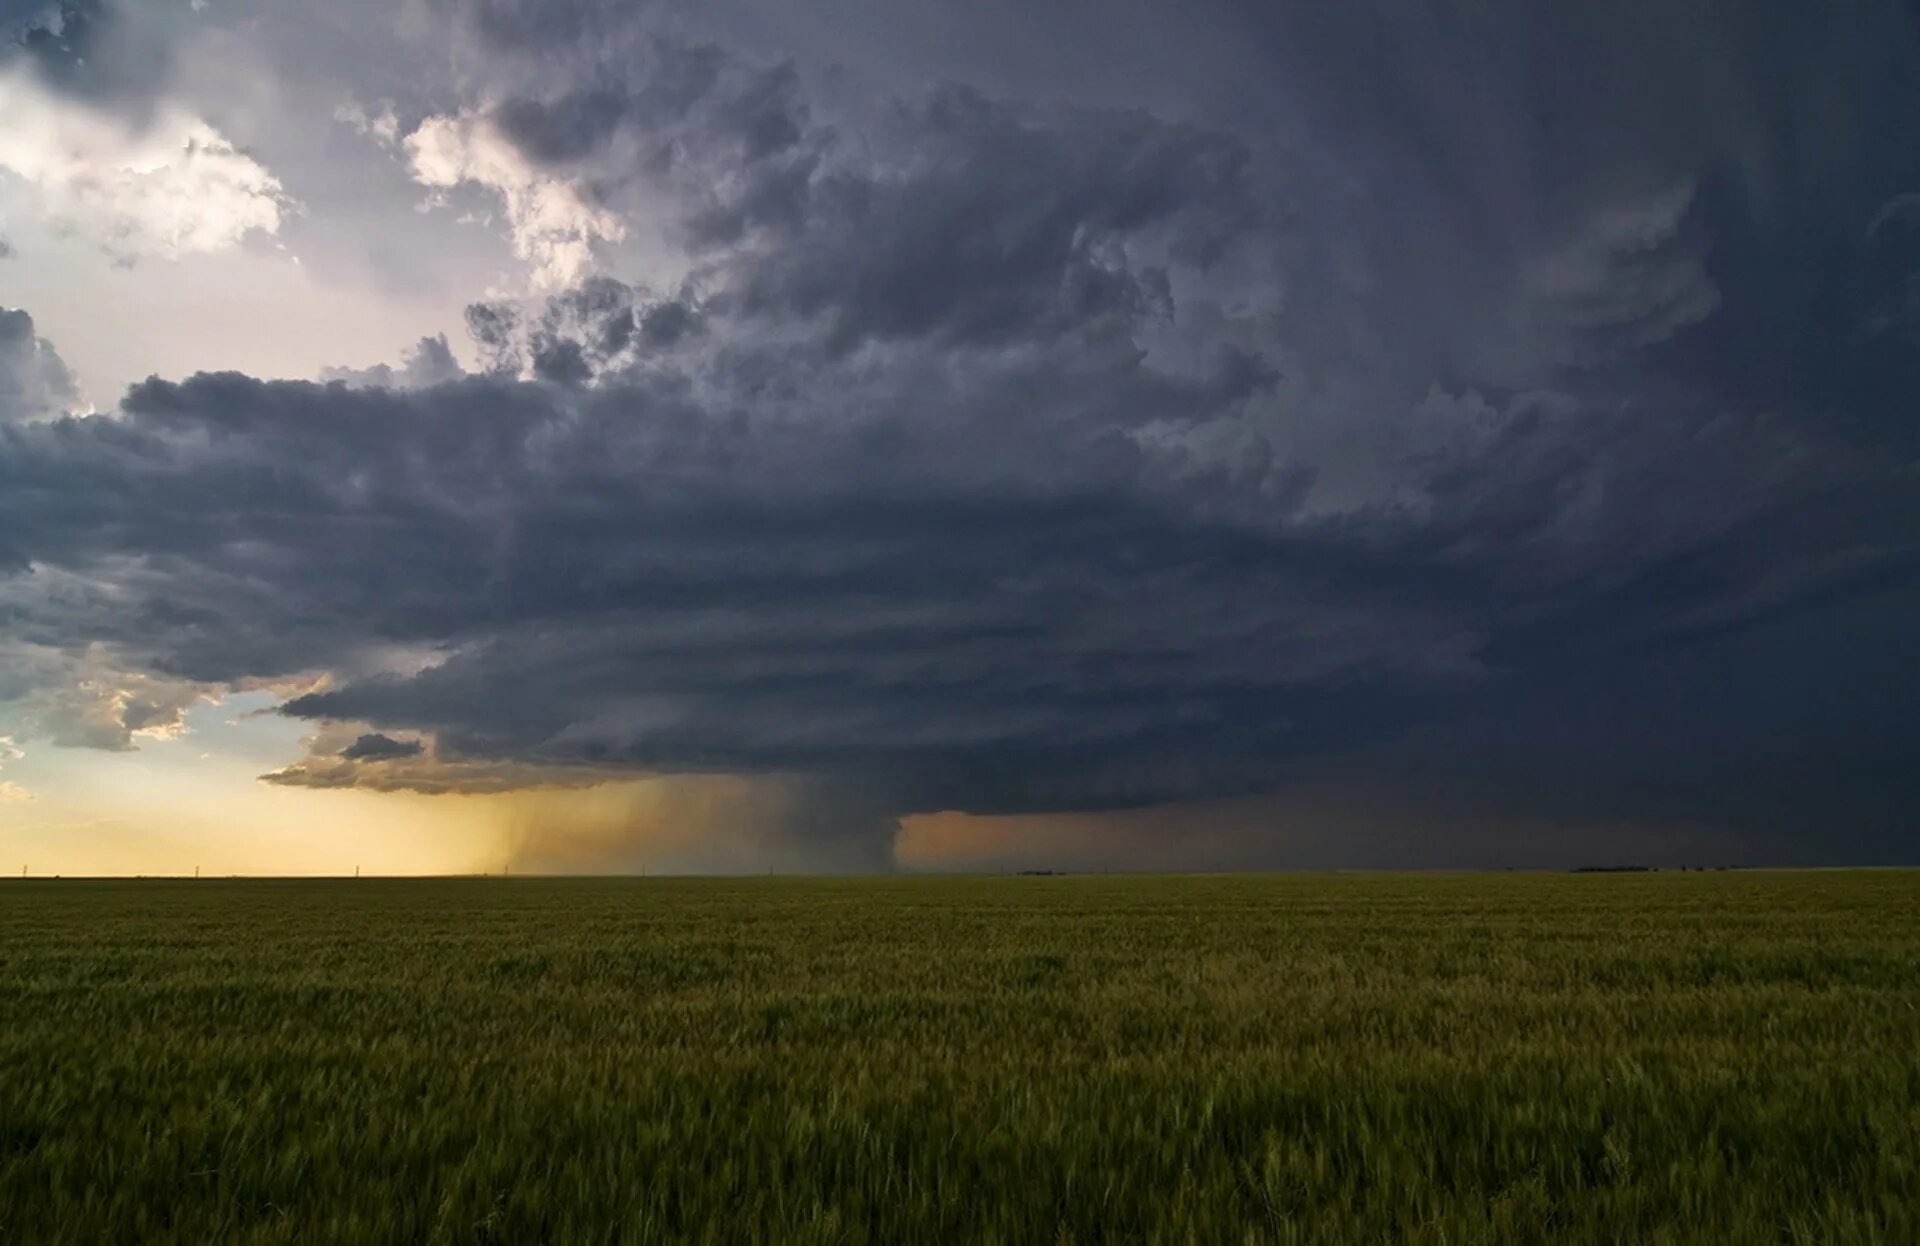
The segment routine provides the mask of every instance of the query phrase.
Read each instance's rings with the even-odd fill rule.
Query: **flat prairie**
[[[1920,872],[1863,871],[1582,874],[0,882],[0,1242],[699,1242],[1906,1243],[1920,1241]]]

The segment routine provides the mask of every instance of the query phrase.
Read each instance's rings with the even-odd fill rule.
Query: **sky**
[[[1920,96],[1920,6],[1902,0],[1830,6],[1412,0],[1167,5],[1146,0],[712,0],[0,0],[0,869],[49,874],[1442,868],[1920,863]]]

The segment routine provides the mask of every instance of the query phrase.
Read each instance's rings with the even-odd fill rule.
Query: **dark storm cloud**
[[[538,314],[530,315],[511,302],[477,303],[467,307],[465,319],[487,372],[510,377],[528,371],[533,378],[562,385],[579,385],[600,376],[639,367],[701,331],[704,319],[691,292],[662,297],[609,278],[590,278],[579,286],[548,299]]]
[[[712,66],[691,89],[671,91],[671,109],[644,97],[578,90],[551,101],[512,97],[490,113],[506,137],[535,161],[563,164],[612,148],[615,134],[644,136],[595,169],[595,184],[607,189],[625,175],[686,186],[694,205],[682,230],[736,311],[775,320],[822,316],[834,344],[844,348],[868,339],[939,337],[958,345],[987,345],[1059,335],[1100,319],[1169,311],[1168,265],[1213,266],[1266,215],[1240,139],[1131,112],[1011,105],[955,85],[892,111],[855,146],[831,126],[813,123],[792,67],[744,71],[665,41],[646,44],[650,58]]]
[[[1915,670],[1899,643],[1919,618],[1920,162],[1890,117],[1915,115],[1917,41],[1910,11],[1867,3],[1824,18],[1687,6],[1296,5],[1220,20],[1241,23],[1215,74],[1193,73],[1185,119],[1086,101],[1113,93],[1097,72],[1063,67],[1064,95],[1003,99],[959,84],[867,110],[826,107],[799,62],[757,64],[617,8],[507,4],[450,7],[497,78],[471,107],[528,161],[599,202],[639,204],[685,249],[687,273],[667,290],[597,277],[538,304],[476,303],[467,315],[483,371],[457,376],[444,341],[390,373],[267,383],[237,374],[138,385],[111,418],[0,426],[6,627],[49,647],[95,646],[132,668],[205,684],[332,671],[334,683],[290,700],[286,711],[350,734],[272,779],[313,785],[472,790],[597,780],[613,773],[800,774],[861,810],[1064,810],[1256,791],[1303,775],[1446,807],[1435,823],[1563,816],[1726,826],[1833,856],[1872,854],[1900,844],[1915,793],[1894,744],[1914,734]],[[1199,79],[1245,81],[1249,63],[1270,71],[1230,101]],[[350,755],[362,739],[416,742],[415,752]]]
[[[939,337],[957,345],[993,345],[1076,331],[1096,320],[1170,311],[1169,267],[1212,268],[1260,225],[1273,225],[1278,190],[1252,174],[1246,142],[1228,133],[1168,122],[1146,112],[999,101],[959,84],[936,88],[923,99],[884,107],[853,133],[815,115],[792,63],[758,66],[648,25],[607,18],[619,37],[574,45],[574,18],[485,4],[465,9],[490,52],[515,66],[516,92],[489,105],[483,116],[524,158],[582,178],[596,196],[618,204],[626,193],[673,188],[687,206],[677,231],[734,311],[776,321],[819,316],[841,349],[872,339]],[[580,371],[562,343],[548,370],[558,379]]]
[[[158,34],[156,16],[137,5],[125,9],[106,0],[0,0],[0,70],[10,63],[23,63],[53,88],[100,103],[144,108],[164,84],[169,63],[167,41]]]
[[[78,75],[85,63],[102,6],[89,0],[6,0],[0,9],[0,47],[11,57],[27,59],[57,81]]]
[[[330,368],[323,371],[321,379],[362,387],[414,389],[455,380],[463,374],[444,333],[423,338],[405,354],[400,367],[383,364],[364,369]]]
[[[51,344],[36,334],[32,317],[23,310],[0,307],[0,424],[56,413],[77,401],[78,396],[69,370]]]
[[[1204,272],[1259,219],[1243,146],[1228,136],[1163,123],[1147,115],[1022,110],[952,87],[893,122],[911,134],[912,165],[868,177],[827,166],[804,181],[776,174],[702,215],[699,227],[717,238],[738,238],[757,226],[767,233],[736,285],[743,311],[825,317],[831,342],[849,345],[868,339],[932,337],[963,346],[1047,339],[1109,317],[1124,319],[1171,311],[1166,262],[1183,261]]]
[[[1287,686],[1394,677],[1417,689],[1471,669],[1465,626],[1437,592],[1366,583],[1365,554],[1312,534],[1259,534],[1197,514],[1186,479],[1073,424],[1006,432],[984,457],[963,446],[976,430],[966,413],[905,409],[832,428],[833,411],[755,416],[692,405],[685,377],[629,378],[582,389],[477,378],[407,393],[227,377],[148,383],[127,396],[124,417],[25,429],[4,460],[5,519],[36,561],[92,571],[136,551],[148,566],[119,573],[124,609],[84,620],[42,617],[60,606],[24,599],[23,624],[113,646],[181,679],[281,676],[343,661],[368,644],[442,646],[447,660],[417,674],[370,678],[295,700],[292,713],[434,732],[447,759],[670,770],[809,771],[895,786],[909,804],[946,796],[955,766],[978,774],[980,803],[1128,802],[1205,787],[1207,773],[1264,774],[1295,728],[1258,704]],[[924,396],[872,393],[835,371],[820,386],[861,406]]]
[[[423,751],[423,746],[419,740],[400,740],[378,733],[365,733],[358,736],[353,743],[340,751],[339,756],[351,761],[380,761],[417,756]]]
[[[500,81],[511,85],[483,109],[487,121],[527,159],[548,169],[584,171],[605,188],[638,176],[696,178],[721,171],[716,162],[727,161],[733,174],[830,138],[814,130],[799,78],[791,64],[760,65],[660,28],[639,9],[604,13],[605,34],[576,44],[555,40],[557,15],[541,6],[527,17],[528,37],[501,42],[485,8],[456,8],[455,31],[464,13],[480,35],[475,52],[500,68]]]
[[[1669,468],[1678,477],[1714,468],[1752,494],[1739,513],[1659,497],[1663,479],[1647,462],[1607,463],[1612,446],[1551,440],[1538,413],[1516,415],[1501,447],[1435,475],[1433,512],[1419,522],[1392,510],[1316,521],[1219,507],[1232,481],[1186,474],[1073,421],[1002,430],[988,458],[966,456],[971,413],[921,408],[835,430],[824,411],[799,423],[693,406],[680,376],[578,389],[478,378],[407,393],[210,376],[137,388],[122,417],[16,430],[5,463],[5,518],[35,560],[88,571],[137,552],[148,566],[118,574],[126,600],[114,615],[44,618],[28,603],[23,621],[127,651],[149,667],[198,681],[270,676],[344,662],[369,643],[439,646],[446,660],[417,673],[373,676],[293,700],[290,713],[434,734],[448,762],[610,770],[815,773],[885,795],[900,808],[1034,809],[1121,805],[1259,787],[1302,757],[1419,720],[1475,688],[1573,661],[1611,662],[1622,643],[1662,645],[1799,600],[1885,531],[1886,516],[1766,482],[1775,450],[1742,428]],[[1799,566],[1768,556],[1792,507],[1827,524]],[[859,388],[828,361],[823,389],[860,402]],[[1611,470],[1642,490],[1600,502]],[[1893,488],[1880,504],[1910,518],[1912,494]]]
[[[1247,19],[1248,37],[1288,71],[1310,128],[1344,149],[1349,177],[1363,189],[1353,205],[1378,254],[1410,272],[1401,292],[1473,302],[1449,343],[1456,366],[1540,363],[1489,356],[1461,337],[1485,335],[1484,316],[1514,305],[1489,278],[1532,277],[1555,315],[1606,329],[1618,345],[1657,345],[1696,324],[1659,362],[1709,378],[1725,400],[1826,409],[1825,419],[1893,418],[1897,389],[1869,392],[1856,350],[1877,301],[1911,274],[1914,256],[1873,228],[1920,186],[1920,154],[1902,136],[1920,105],[1920,38],[1911,4],[1864,3],[1829,12],[1636,2],[1617,5],[1541,4],[1523,9],[1399,0],[1356,4],[1265,6]],[[1637,276],[1582,249],[1610,232]],[[1681,187],[1688,191],[1671,222],[1647,219],[1647,211]],[[1711,314],[1669,315],[1711,291]],[[1391,232],[1388,224],[1419,216],[1423,230]]]
[[[547,165],[570,165],[598,155],[621,133],[662,136],[644,147],[655,166],[674,159],[675,129],[721,88],[729,61],[717,48],[649,37],[630,47],[626,58],[601,70],[592,86],[570,79],[562,90],[546,96],[511,96],[494,107],[490,115],[509,139],[530,158]],[[736,101],[760,99],[770,112],[776,105],[763,82],[785,82],[788,76],[774,70],[749,76],[744,86],[734,88]],[[719,119],[742,121],[743,105],[738,102],[721,106]]]

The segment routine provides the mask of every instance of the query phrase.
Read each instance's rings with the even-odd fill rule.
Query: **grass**
[[[888,879],[56,882],[0,884],[0,1242],[1502,1242],[1920,1242],[1920,873],[1844,873]]]

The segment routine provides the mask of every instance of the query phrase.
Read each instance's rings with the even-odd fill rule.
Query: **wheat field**
[[[593,880],[33,881],[0,884],[0,1242],[694,1242],[1910,1243],[1920,1235],[1920,872]]]

